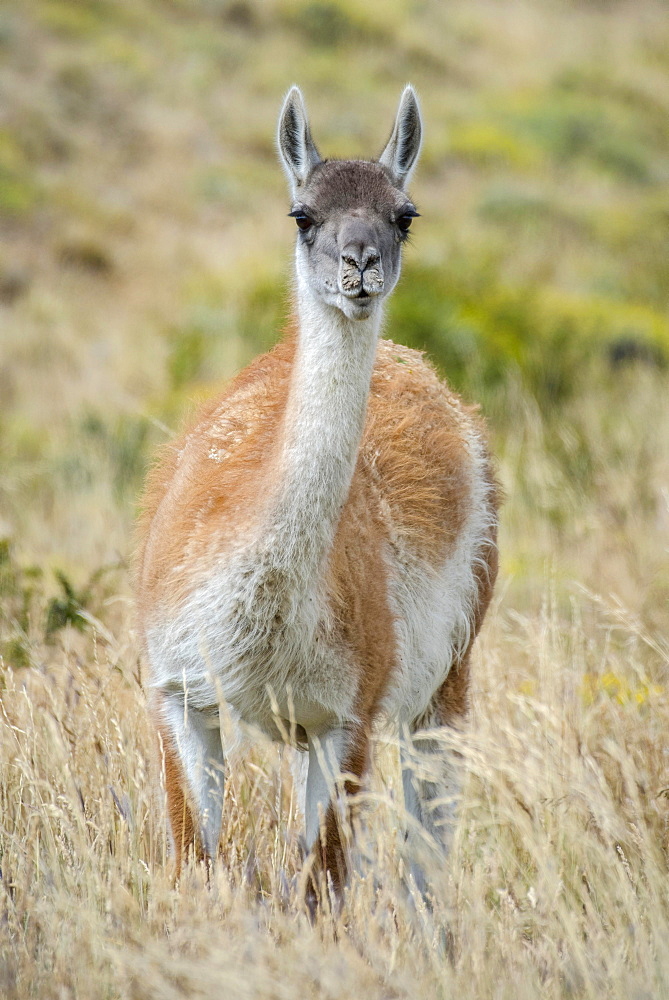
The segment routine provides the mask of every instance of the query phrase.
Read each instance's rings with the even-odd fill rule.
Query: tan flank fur
[[[416,771],[414,733],[423,728],[459,725],[466,713],[469,653],[491,598],[497,567],[496,539],[498,495],[480,419],[437,376],[419,353],[379,338],[384,300],[398,281],[403,241],[417,212],[404,187],[420,150],[422,124],[415,92],[405,88],[391,136],[378,161],[322,160],[312,140],[302,96],[296,87],[288,93],[279,121],[278,148],[288,179],[297,227],[294,323],[278,346],[243,370],[182,436],[164,448],[146,486],[137,571],[138,611],[152,711],[164,759],[169,816],[177,867],[191,844],[210,859],[216,855],[221,828],[224,769],[220,706],[241,726],[280,739],[288,731],[309,755],[306,788],[306,834],[316,868],[340,892],[347,878],[347,852],[341,836],[341,806],[359,786],[368,767],[370,735],[377,720],[388,719],[401,728],[405,806],[432,837],[436,850],[446,850],[458,791],[458,768],[433,739],[419,743],[438,777]],[[411,873],[423,892],[429,887],[427,873],[415,863]]]

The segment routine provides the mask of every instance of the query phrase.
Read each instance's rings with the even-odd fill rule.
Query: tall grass
[[[83,610],[84,632],[70,625],[47,637],[45,595],[33,606],[28,665],[4,671],[1,704],[0,934],[1,986],[6,997],[260,997],[305,996],[546,997],[663,997],[669,985],[669,893],[669,782],[666,613],[666,587],[656,579],[667,557],[652,551],[666,542],[667,500],[660,484],[668,456],[661,432],[646,439],[645,475],[615,509],[624,522],[614,538],[603,529],[602,505],[614,502],[617,444],[615,418],[605,439],[587,418],[591,403],[576,406],[569,426],[544,421],[516,386],[508,394],[522,416],[506,435],[500,459],[508,493],[503,547],[506,569],[476,655],[471,723],[465,734],[448,738],[462,755],[466,779],[455,846],[447,863],[432,861],[433,908],[407,896],[403,874],[408,857],[397,836],[399,812],[395,750],[380,739],[380,765],[367,794],[361,865],[338,918],[323,914],[312,926],[299,903],[301,819],[286,752],[267,744],[230,765],[220,861],[209,886],[197,865],[187,869],[177,889],[171,881],[159,756],[147,724],[128,606],[108,592],[94,612]],[[570,498],[564,524],[547,524],[543,504],[563,461],[546,442],[555,433],[576,434],[576,415],[596,469],[591,487]],[[648,432],[647,407],[666,417],[666,387],[650,384],[631,399],[626,419],[638,412],[628,437],[637,445]],[[595,530],[594,539],[578,541],[575,513]],[[597,578],[592,554],[606,548]],[[650,554],[644,571],[634,549]],[[625,591],[637,598],[634,606],[625,606]]]

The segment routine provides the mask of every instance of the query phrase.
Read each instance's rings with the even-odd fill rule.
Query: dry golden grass
[[[667,445],[659,428],[666,425],[669,394],[663,385],[636,385],[635,408],[657,417],[657,433],[639,417],[623,462],[628,467],[645,429],[646,477],[635,489],[615,471],[616,439],[628,419],[609,419],[609,448],[596,465],[604,480],[564,515],[565,524],[551,527],[543,508],[559,483],[559,464],[545,444],[547,429],[525,400],[526,418],[499,448],[508,493],[503,550],[507,555],[496,602],[477,650],[471,727],[457,742],[467,773],[456,845],[447,864],[433,866],[435,901],[432,912],[406,898],[400,881],[404,859],[398,844],[393,747],[381,748],[382,770],[372,783],[363,838],[365,860],[337,921],[325,915],[312,927],[298,903],[300,820],[287,761],[270,745],[234,766],[228,788],[220,864],[209,887],[200,868],[189,868],[176,891],[171,882],[160,771],[147,725],[128,604],[113,595],[84,633],[63,629],[49,645],[34,632],[28,668],[6,671],[1,695],[0,988],[8,1000],[31,997],[382,997],[663,998],[669,987],[669,778],[666,615]],[[617,487],[629,494],[617,511],[626,520],[614,538],[605,521]],[[596,426],[585,432],[590,455],[604,443]],[[595,588],[591,563],[599,554],[599,586]],[[625,607],[621,594],[637,595],[636,607]],[[640,566],[634,550],[648,554]]]

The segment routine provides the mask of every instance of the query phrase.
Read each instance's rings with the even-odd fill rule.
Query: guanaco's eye
[[[313,220],[305,215],[301,215],[296,218],[296,223],[299,229],[304,232],[311,228],[313,224]]]
[[[412,209],[407,211],[397,218],[396,223],[401,232],[406,233],[410,228],[413,218],[419,217],[419,213]]]
[[[305,232],[309,230],[314,224],[314,220],[302,211],[297,211],[289,214],[294,218],[300,231]]]

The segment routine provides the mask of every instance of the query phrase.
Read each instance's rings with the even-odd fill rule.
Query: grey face
[[[350,318],[367,318],[376,304],[393,289],[399,276],[401,244],[407,237],[411,219],[418,213],[405,194],[391,182],[385,169],[377,163],[361,161],[331,161],[317,165],[295,201],[292,213],[298,225],[298,266],[313,292],[329,304],[337,306]]]
[[[392,135],[379,161],[322,161],[312,140],[300,92],[294,87],[286,100],[279,123],[279,147],[290,182],[293,196],[292,214],[299,228],[297,254],[298,277],[319,300],[339,309],[351,319],[367,319],[395,286],[400,272],[402,242],[406,240],[411,222],[418,213],[402,187],[416,161],[420,146],[421,128],[417,103],[412,88],[405,89]]]

